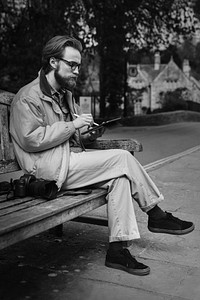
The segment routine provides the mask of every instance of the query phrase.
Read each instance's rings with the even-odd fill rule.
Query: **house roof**
[[[182,69],[180,69],[176,63],[174,61],[172,57],[171,57],[170,61],[166,64],[160,64],[158,70],[155,70],[154,65],[155,64],[137,64],[139,65],[133,64],[129,64],[130,68],[134,68],[138,70],[137,75],[130,75],[130,77],[135,77],[133,78],[132,78],[131,82],[136,84],[142,81],[144,81],[149,84],[150,83],[159,78],[163,72],[167,72],[168,76],[172,81],[175,80],[175,82],[180,75],[181,73],[184,77],[186,76]],[[200,81],[200,74],[197,74],[194,70],[190,69],[190,78],[193,77],[196,81]],[[145,83],[143,82],[143,86]],[[189,79],[188,76],[187,79]]]
[[[129,87],[132,89],[140,89],[145,88],[152,84],[158,81],[165,81],[171,83],[179,84],[184,82],[184,86],[190,87],[195,85],[200,90],[200,75],[190,68],[189,69],[189,74],[186,74],[174,61],[172,56],[170,60],[167,64],[159,64],[159,69],[155,70],[154,64],[129,64],[129,74],[127,82]]]
[[[153,64],[141,64],[140,67],[141,73],[142,71],[147,79],[151,82],[163,71],[166,65],[167,64],[160,64],[159,70],[155,70]]]
[[[200,74],[196,73],[195,71],[191,69],[190,74],[190,75],[196,79],[198,81],[200,81]]]

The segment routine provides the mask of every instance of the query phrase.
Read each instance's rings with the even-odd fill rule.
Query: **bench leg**
[[[71,220],[72,221],[84,223],[98,225],[102,226],[106,226],[107,228],[108,224],[108,220],[106,218],[95,216],[97,217],[87,216],[80,216],[76,218]]]

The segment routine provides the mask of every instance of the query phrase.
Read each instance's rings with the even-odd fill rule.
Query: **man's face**
[[[60,87],[65,89],[72,90],[76,85],[77,78],[79,74],[79,67],[81,63],[81,55],[79,51],[71,47],[66,47],[63,54],[62,59],[58,59],[58,64],[56,68],[54,73],[55,79]]]

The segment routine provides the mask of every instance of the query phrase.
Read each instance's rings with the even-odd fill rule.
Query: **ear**
[[[56,58],[52,57],[51,57],[49,61],[49,63],[53,69],[56,69],[58,65],[58,60]]]

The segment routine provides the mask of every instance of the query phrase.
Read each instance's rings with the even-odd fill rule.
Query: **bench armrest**
[[[97,139],[96,141],[89,145],[88,146],[87,148],[92,149],[123,149],[128,151],[132,153],[136,152],[140,152],[143,151],[143,148],[141,143],[136,140],[132,139],[116,139],[111,140],[101,139]]]

